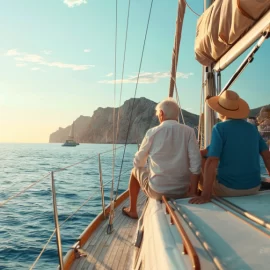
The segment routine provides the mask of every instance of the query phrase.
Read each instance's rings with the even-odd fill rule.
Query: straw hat
[[[232,119],[243,119],[248,117],[250,110],[248,104],[242,99],[239,96],[236,92],[230,90],[226,90],[219,96],[214,96],[207,99],[206,101],[209,107],[213,109],[215,111],[222,115]]]

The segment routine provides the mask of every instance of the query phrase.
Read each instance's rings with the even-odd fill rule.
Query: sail
[[[227,45],[230,45],[235,43],[243,33],[245,33],[265,12],[269,10],[270,6],[270,0],[256,0],[254,1],[246,0],[230,1],[226,0],[228,1],[223,1],[220,13],[221,18],[218,31],[219,38],[218,36],[219,41]]]
[[[75,125],[73,121],[73,124],[72,124],[70,132],[68,138],[70,140],[74,140],[74,125]]]
[[[205,66],[209,66],[220,59],[239,39],[241,37],[270,9],[270,0],[258,0],[254,1],[246,0],[216,0],[201,16],[198,21],[197,26],[195,44],[195,52],[197,61]]]
[[[269,35],[270,29],[270,9],[242,38],[241,37],[238,41],[228,52],[223,55],[215,65],[213,69],[217,72],[223,70],[228,66],[236,59],[247,49],[258,39],[263,35],[268,33]]]

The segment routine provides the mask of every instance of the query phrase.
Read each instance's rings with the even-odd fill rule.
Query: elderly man
[[[208,148],[202,151],[202,155],[207,158],[204,166],[203,185],[203,190],[200,197],[191,198],[190,203],[200,204],[208,202],[211,200],[212,193],[217,196],[243,196],[255,194],[259,191],[261,183],[259,153],[262,157],[269,173],[270,171],[270,154],[267,145],[258,132],[257,127],[247,122],[246,119],[249,113],[249,105],[233,91],[227,90],[219,96],[210,97],[207,101],[208,106],[218,113],[221,122],[217,124],[213,127],[211,143]]]
[[[136,219],[138,218],[137,209],[137,199],[140,187],[149,198],[160,199],[162,195],[175,198],[181,198],[191,194],[196,194],[201,167],[201,157],[194,130],[187,126],[178,123],[179,107],[173,99],[169,98],[156,105],[156,114],[158,117],[160,125],[147,131],[139,150],[135,155],[134,162],[134,166],[130,178],[129,187],[130,207],[124,207],[122,210],[123,214]],[[149,169],[145,167],[148,158]]]

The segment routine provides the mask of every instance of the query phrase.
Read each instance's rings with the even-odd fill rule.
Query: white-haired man
[[[171,97],[159,103],[156,107],[156,114],[161,125],[148,130],[143,140],[139,150],[135,155],[134,160],[134,167],[131,173],[129,187],[130,206],[122,209],[123,214],[136,219],[138,218],[137,209],[137,199],[140,188],[149,198],[160,199],[162,195],[173,198],[182,198],[187,196],[196,194],[201,168],[201,156],[195,134],[194,129],[178,123],[179,109],[178,105]],[[145,166],[149,157],[148,169]]]

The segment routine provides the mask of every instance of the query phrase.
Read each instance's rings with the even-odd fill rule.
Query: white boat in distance
[[[74,140],[74,132],[75,128],[75,124],[73,121],[71,128],[70,133],[67,140],[65,142],[62,146],[65,146],[74,147],[80,144],[78,143]]]

